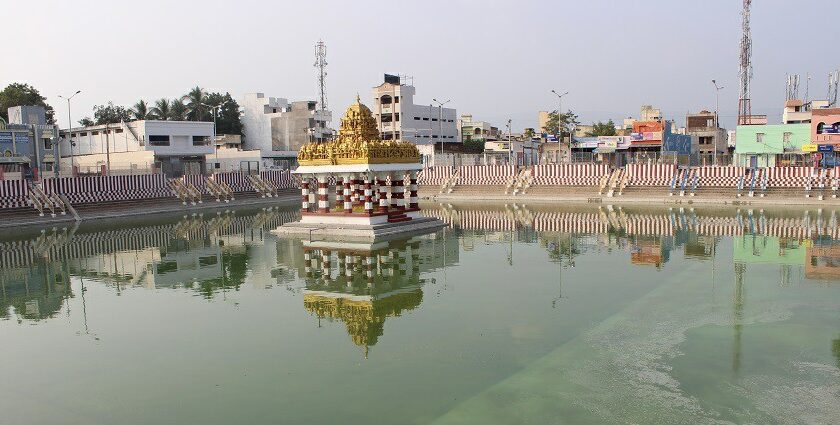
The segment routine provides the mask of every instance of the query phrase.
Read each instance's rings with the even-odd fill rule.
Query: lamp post
[[[719,93],[724,87],[717,84],[715,79],[713,79],[712,82],[715,88],[716,102],[715,113],[715,117],[714,124],[715,122],[714,145],[714,153],[713,160],[715,165],[717,165],[716,160],[717,150],[717,146],[719,130],[719,116],[718,118],[719,110]]]
[[[218,165],[218,157],[217,134],[217,126],[216,121],[217,111],[223,106],[229,102],[225,101],[216,105],[212,105],[204,103],[200,104],[211,109],[213,113],[213,123],[214,127],[213,128],[214,132],[213,137],[214,152],[216,164]]]
[[[439,110],[439,139],[443,139],[442,130],[442,110],[443,106],[451,101],[451,99],[444,102],[441,102],[436,99],[432,98],[434,103],[438,104]],[[445,153],[444,152],[444,142],[441,140],[441,154]]]
[[[512,154],[513,148],[511,138],[511,126],[512,120],[508,118],[507,122],[508,138],[507,137],[508,142],[509,160],[509,165],[512,165]]]
[[[567,91],[561,94],[553,89],[550,91],[558,97],[558,110],[557,114],[558,122],[558,130],[561,140],[559,140],[558,147],[562,145],[562,131],[560,127],[560,115],[562,112],[562,98],[570,93]],[[570,136],[570,146],[571,144],[571,134]],[[571,145],[570,148],[571,150]]]
[[[70,105],[71,99],[81,92],[81,90],[77,90],[72,96],[66,97],[59,95],[59,98],[65,99],[67,101],[68,117],[68,132],[67,130],[68,138],[68,142],[70,146],[71,166],[71,176],[74,172],[74,155],[73,148],[74,144],[72,140],[72,123]]]

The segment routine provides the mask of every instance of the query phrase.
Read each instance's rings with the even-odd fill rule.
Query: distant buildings
[[[459,132],[463,143],[472,142],[479,142],[483,143],[487,141],[492,141],[499,140],[500,136],[500,132],[498,128],[493,126],[488,122],[474,120],[472,114],[463,114],[458,122]]]
[[[431,102],[427,105],[414,103],[415,89],[414,85],[404,84],[399,76],[385,74],[383,83],[373,88],[374,103],[371,109],[379,127],[380,133],[383,140],[401,140],[419,144],[452,143],[460,143],[457,125],[456,109],[434,106]]]
[[[137,120],[136,121],[81,127],[61,131],[60,153],[62,165],[70,169],[71,162],[80,172],[97,173],[103,166],[112,172],[117,171],[139,171],[151,168],[158,170],[171,177],[187,174],[201,174],[206,172],[206,155],[214,153],[213,139],[214,126],[212,122],[186,121]],[[71,160],[71,140],[73,157]]]
[[[302,145],[310,141],[324,141],[332,137],[332,130],[327,126],[331,118],[331,111],[321,112],[317,107],[317,101],[304,101],[290,102],[283,98],[267,97],[262,93],[247,93],[242,100],[243,113],[242,120],[246,148],[260,151],[264,167],[290,168],[296,166],[297,152]]]
[[[47,173],[55,173],[59,171],[57,160],[60,150],[58,142],[58,128],[46,122],[45,108],[39,106],[16,106],[8,109],[9,123],[4,123],[0,118],[0,180],[17,176],[24,176],[33,177]]]

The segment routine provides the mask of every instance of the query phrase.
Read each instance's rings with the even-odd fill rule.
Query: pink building
[[[821,108],[812,110],[811,131],[811,139],[813,144],[829,144],[840,145],[840,108]]]

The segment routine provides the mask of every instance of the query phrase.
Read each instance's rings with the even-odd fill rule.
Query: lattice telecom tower
[[[752,65],[751,61],[752,49],[752,43],[750,27],[750,12],[751,0],[743,0],[742,23],[742,38],[740,42],[740,68],[739,72],[740,86],[738,116],[738,125],[751,124],[750,83],[752,76]]]
[[[327,63],[326,58],[326,45],[321,39],[316,43],[315,52],[316,59],[314,65],[317,70],[317,74],[319,93],[319,108],[323,113],[327,108],[327,100],[325,88],[326,68]]]

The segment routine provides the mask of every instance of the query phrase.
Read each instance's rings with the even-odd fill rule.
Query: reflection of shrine
[[[659,237],[639,237],[631,247],[631,263],[638,265],[652,265],[658,268],[668,261],[669,257],[669,250],[664,247]]]
[[[398,316],[419,306],[423,298],[420,275],[421,251],[421,239],[414,239],[371,244],[304,242],[304,263],[301,275],[305,276],[304,308],[321,319],[338,320],[344,322],[353,342],[367,351],[383,335],[385,318]]]

